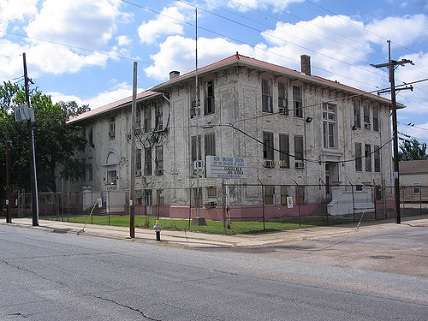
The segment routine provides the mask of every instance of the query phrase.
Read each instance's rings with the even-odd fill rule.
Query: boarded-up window
[[[204,111],[205,115],[211,114],[215,113],[215,109],[214,90],[214,82],[212,81],[208,81],[206,84],[206,95],[205,106]]]
[[[266,79],[262,79],[262,111],[271,113],[273,112],[273,108],[272,89],[272,85],[271,81]]]
[[[216,186],[210,186],[208,187],[207,188],[207,194],[208,198],[217,198],[217,190]]]
[[[293,86],[293,96],[294,112],[294,116],[302,118],[303,116],[303,111],[302,88],[299,86]]]
[[[147,105],[144,111],[144,130],[146,133],[151,131],[152,127],[151,122],[152,114],[151,110],[152,111],[150,104],[148,107]]]
[[[353,122],[353,126],[357,129],[361,128],[361,114],[360,101],[358,100],[354,100],[353,105],[353,111],[354,117]]]
[[[303,161],[304,157],[303,137],[304,136],[294,136],[294,142],[295,156],[295,160],[299,161]]]
[[[370,107],[368,103],[366,102],[364,105],[363,113],[364,115],[364,128],[369,129],[371,129],[370,116]]]
[[[289,168],[290,166],[289,146],[289,136],[285,134],[279,134],[279,146],[280,154],[279,152],[280,166],[282,168]]]
[[[287,89],[285,84],[281,82],[279,82],[278,85],[278,106],[279,112],[280,114],[289,115],[288,104],[288,100]]]
[[[155,129],[158,130],[162,130],[163,128],[163,113],[162,106],[157,104],[155,107]]]
[[[274,137],[272,132],[263,132],[263,156],[265,160],[274,160]]]
[[[379,131],[379,111],[378,106],[374,106],[373,109],[373,130],[375,131]]]
[[[380,151],[379,146],[375,145],[374,148],[374,168],[375,172],[380,172],[381,166]]]
[[[362,170],[362,144],[360,143],[355,143],[355,169],[356,171],[361,172]]]
[[[273,205],[274,203],[274,196],[275,186],[265,186],[263,187],[264,191],[264,204],[267,205]]]
[[[215,156],[216,154],[216,148],[215,137],[215,133],[209,133],[204,135],[205,154],[205,156]]]

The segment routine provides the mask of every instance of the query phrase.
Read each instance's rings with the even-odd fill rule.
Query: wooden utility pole
[[[382,68],[387,67],[389,72],[390,90],[391,95],[392,111],[393,139],[393,143],[394,177],[394,186],[396,217],[396,223],[399,224],[401,223],[400,204],[400,194],[399,171],[399,162],[398,153],[399,155],[397,120],[397,112],[396,91],[403,90],[409,90],[414,89],[411,87],[395,88],[395,68],[398,66],[403,66],[409,63],[413,65],[412,61],[407,59],[403,59],[399,61],[393,60],[391,57],[391,42],[392,41],[388,40],[388,62],[381,64],[372,64],[373,67],[378,68]]]
[[[136,157],[135,153],[136,145],[135,139],[136,121],[136,107],[137,85],[137,62],[134,62],[133,67],[133,95],[132,99],[131,120],[131,138],[130,167],[130,186],[129,203],[130,227],[129,225],[130,238],[135,238],[135,183]]]
[[[31,176],[32,186],[32,226],[39,226],[39,206],[38,197],[37,174],[36,164],[35,147],[35,119],[29,119],[28,123],[31,129],[31,140],[32,162],[31,170],[32,174]],[[24,75],[25,89],[26,103],[29,110],[31,107],[29,92],[29,80],[27,72],[26,53],[23,53],[23,61]]]

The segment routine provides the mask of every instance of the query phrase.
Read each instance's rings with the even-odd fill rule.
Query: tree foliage
[[[417,139],[414,138],[410,140],[406,140],[400,144],[399,159],[400,161],[415,160],[423,160],[428,158],[426,153],[427,147],[428,146],[424,143],[420,143]]]
[[[30,93],[30,101],[35,113],[36,125],[35,135],[36,141],[36,160],[38,175],[38,186],[41,191],[56,191],[57,178],[62,177],[69,179],[78,178],[82,173],[82,162],[79,153],[84,149],[86,142],[82,129],[75,125],[66,124],[67,120],[89,109],[87,105],[80,106],[74,102],[53,103],[50,96],[34,88]],[[10,182],[14,189],[24,189],[28,191],[31,189],[30,181],[31,169],[31,135],[30,124],[25,122],[17,123],[14,119],[13,106],[25,103],[25,92],[23,86],[9,82],[4,82],[0,87],[0,186],[5,188],[6,169],[5,164],[6,148],[8,143],[10,162],[9,170]]]

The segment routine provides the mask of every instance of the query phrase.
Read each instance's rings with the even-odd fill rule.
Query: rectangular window
[[[142,150],[140,149],[136,149],[136,174],[137,176],[141,176],[142,162]]]
[[[111,118],[109,122],[109,137],[112,139],[116,138],[115,137],[115,118]]]
[[[147,176],[151,176],[152,174],[152,148],[145,148],[145,154],[144,171],[144,175]]]
[[[360,143],[355,143],[355,169],[357,172],[361,172],[362,170],[362,144]]]
[[[296,186],[296,204],[300,204],[301,205],[305,203],[305,186]]]
[[[192,136],[191,139],[191,155],[192,165],[193,167],[193,162],[202,159],[201,154],[201,135],[197,135],[199,136]]]
[[[379,146],[375,145],[374,146],[374,168],[375,172],[380,172],[381,166],[380,151]]]
[[[275,186],[263,186],[264,192],[264,204],[267,205],[273,205],[274,203],[274,196]]]
[[[302,88],[299,86],[293,86],[293,97],[294,109],[294,113],[295,117],[298,117],[303,118],[303,107],[302,92]]]
[[[323,103],[323,138],[324,148],[337,148],[337,109],[336,105],[328,103]]]
[[[262,111],[271,113],[273,112],[273,108],[272,89],[272,85],[271,81],[266,79],[262,79]]]
[[[165,204],[164,201],[164,196],[163,189],[160,189],[156,191],[156,198],[157,196],[156,202],[158,206],[163,206]]]
[[[215,113],[215,109],[214,90],[214,81],[208,81],[206,84],[206,98],[204,111],[205,115],[211,114]]]
[[[152,190],[150,189],[145,189],[144,192],[144,205],[147,207],[151,207],[152,205]]]
[[[263,132],[263,158],[266,160],[274,160],[274,137],[272,132]]]
[[[152,117],[152,109],[150,105],[148,107],[147,105],[144,111],[144,132],[147,133],[151,131],[152,127],[151,121]]]
[[[210,186],[208,187],[207,188],[207,194],[208,198],[217,198],[217,190],[216,186]]]
[[[278,105],[279,113],[285,115],[289,115],[288,105],[288,101],[287,88],[285,84],[281,82],[279,82],[278,85]]]
[[[379,131],[379,110],[378,106],[373,106],[372,113],[373,111],[373,130],[375,131]]]
[[[355,129],[360,129],[361,127],[361,114],[360,101],[358,100],[354,100],[353,105],[353,115],[354,113],[353,121],[353,125]]]
[[[282,186],[280,187],[281,199],[281,206],[287,206],[288,189],[287,186]]]
[[[303,161],[304,157],[304,151],[303,140],[303,136],[294,136],[294,141],[295,159],[297,161]]]
[[[191,101],[190,110],[190,117],[193,118],[200,115],[200,107],[201,101],[200,103],[199,91],[198,94],[198,101],[196,101],[196,92],[195,87],[191,88],[190,89],[190,103]]]
[[[116,185],[117,183],[117,174],[116,170],[108,170],[107,175],[107,184],[110,185]]]
[[[156,104],[155,109],[155,130],[162,130],[163,128],[163,110],[161,105]]]
[[[364,123],[364,128],[367,129],[371,129],[370,116],[370,107],[368,103],[366,102],[364,105],[363,111]]]
[[[290,166],[289,146],[289,136],[285,134],[279,134],[279,148],[280,152],[279,154],[280,164],[280,168],[289,168]]]
[[[155,174],[159,176],[162,175],[163,175],[164,166],[163,159],[163,146],[157,146],[155,149]]]
[[[205,154],[205,156],[215,156],[216,154],[215,137],[215,133],[209,133],[204,135]]]
[[[371,145],[369,144],[365,144],[365,166],[366,172],[371,172],[372,170],[372,160]]]

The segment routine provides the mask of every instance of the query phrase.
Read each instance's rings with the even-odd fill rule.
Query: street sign
[[[246,164],[245,160],[243,158],[231,157],[210,156],[206,156],[206,176],[212,178],[217,178],[238,179],[247,177]]]
[[[25,105],[20,105],[14,108],[15,115],[15,119],[17,122],[21,122],[31,120],[31,122],[34,122],[34,111],[33,109],[28,107]]]

